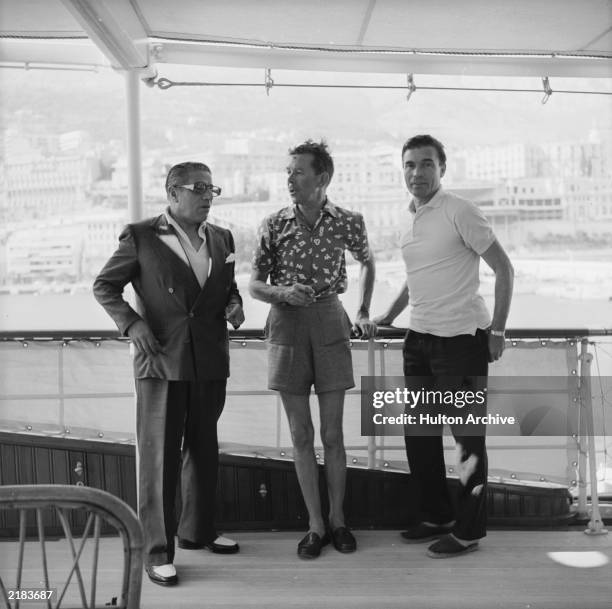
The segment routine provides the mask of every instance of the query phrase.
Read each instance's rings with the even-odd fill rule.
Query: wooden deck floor
[[[329,546],[318,560],[310,561],[299,560],[294,552],[301,533],[238,533],[233,536],[241,543],[241,554],[222,557],[202,551],[178,550],[175,563],[180,577],[180,585],[171,589],[157,586],[144,577],[141,606],[145,609],[164,608],[179,609],[184,608],[349,609],[469,609],[603,609],[612,607],[612,535],[588,536],[578,529],[559,531],[491,531],[478,552],[454,559],[434,560],[425,556],[426,545],[402,544],[397,531],[355,531],[360,549],[353,555],[341,555]],[[117,539],[102,539],[102,560],[100,566],[100,599],[108,602],[120,578],[121,550]],[[550,558],[549,552],[599,553],[609,560],[605,566],[586,568],[564,566]],[[0,542],[0,574],[6,586],[14,585],[17,543]],[[31,587],[41,580],[39,544],[27,543],[25,580]],[[50,542],[47,547],[52,576],[66,571],[68,562],[65,542]]]

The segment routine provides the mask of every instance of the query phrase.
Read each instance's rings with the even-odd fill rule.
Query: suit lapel
[[[219,287],[218,280],[218,275],[223,268],[224,260],[224,252],[225,250],[223,241],[216,231],[207,226],[206,229],[206,242],[210,258],[210,271],[207,279],[197,298],[195,305],[199,304],[202,298],[207,294]]]
[[[181,258],[167,245],[158,237],[163,236],[169,236],[173,235],[178,241],[178,237],[175,234],[173,228],[169,225],[163,215],[155,219],[153,225],[154,235],[152,241],[152,249],[156,254],[163,268],[166,268],[172,277],[180,277],[180,281],[184,283],[188,289],[188,293],[192,295],[191,302],[195,299],[200,290],[200,286],[189,264]]]
[[[223,254],[223,244],[214,230],[207,226],[206,231],[207,244],[210,258],[210,270],[208,279],[211,280],[218,272],[220,268],[219,265],[223,263],[223,261],[219,261]]]

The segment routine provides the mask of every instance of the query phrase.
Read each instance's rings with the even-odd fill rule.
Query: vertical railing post
[[[586,437],[588,456],[588,462],[591,496],[591,517],[588,524],[588,528],[584,532],[590,535],[597,535],[606,534],[608,530],[604,529],[599,507],[596,468],[595,436],[591,393],[591,370],[592,354],[588,352],[588,340],[584,338],[581,342],[581,353],[580,384],[581,408],[584,412],[584,418],[586,429]]]
[[[368,468],[373,470],[376,466],[376,435],[368,436],[368,453],[367,451]],[[375,346],[374,339],[370,338],[368,342],[368,376],[373,377],[375,376]]]
[[[587,500],[587,447],[586,426],[585,411],[582,405],[582,379],[584,372],[583,358],[587,351],[586,339],[580,342],[580,352],[576,354],[577,359],[579,400],[578,427],[575,438],[577,449],[577,464],[576,483],[578,491],[577,517],[584,518],[588,517]],[[579,341],[577,339],[576,343],[578,352],[578,345]]]
[[[587,432],[586,415],[584,406],[583,395],[583,382],[584,368],[583,359],[586,348],[582,345],[579,357],[580,365],[579,390],[580,400],[580,408],[578,421],[579,425],[578,434],[576,440],[578,448],[577,467],[578,504],[577,509],[577,514],[579,518],[588,518],[587,499]]]
[[[280,392],[277,392],[276,397],[276,448],[280,450],[281,442],[281,433],[282,415],[281,410],[282,412],[282,402],[280,396]]]
[[[385,353],[388,343],[383,343],[382,347],[379,351],[379,372],[381,377],[386,376],[386,357]],[[378,452],[380,457],[381,462],[385,463],[385,439],[386,435],[384,434],[380,436],[379,448]]]
[[[58,383],[59,405],[58,419],[59,427],[59,434],[66,434],[65,409],[65,398],[64,367],[64,347],[68,344],[66,341],[62,341],[59,345],[58,356]]]
[[[127,160],[128,178],[128,216],[131,223],[142,219],[143,214],[141,146],[140,106],[140,84],[139,73],[135,70],[129,70],[125,71],[126,93],[127,141],[128,156]]]

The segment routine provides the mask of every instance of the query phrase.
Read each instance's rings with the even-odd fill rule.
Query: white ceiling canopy
[[[118,69],[139,69],[145,77],[154,73],[156,64],[169,63],[223,66],[361,72],[476,75],[553,76],[612,78],[612,0],[363,0],[2,0],[0,7],[0,61],[6,63],[93,65],[109,64]]]

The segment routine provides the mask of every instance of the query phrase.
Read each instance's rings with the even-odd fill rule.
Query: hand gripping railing
[[[22,585],[24,551],[26,534],[26,517],[28,511],[35,511],[41,553],[44,584],[47,590],[55,588],[57,583],[49,581],[49,577],[43,520],[43,510],[48,509],[54,510],[62,526],[72,559],[72,564],[65,582],[57,588],[57,595],[46,601],[47,609],[66,607],[63,603],[72,577],[76,577],[83,608],[91,609],[105,605],[96,605],[96,593],[101,530],[103,521],[112,525],[120,535],[123,544],[124,564],[120,596],[113,606],[131,609],[139,609],[142,578],[142,560],[143,536],[140,524],[133,510],[118,498],[102,490],[82,486],[58,485],[21,485],[17,486],[0,486],[0,510],[19,510],[19,544],[15,586],[11,588],[0,577],[0,597],[9,609],[19,609],[19,599],[9,600],[9,590],[19,589]],[[79,563],[88,540],[93,544],[93,562],[91,572],[90,592],[88,599],[81,567]],[[69,525],[69,510],[83,508],[88,512],[83,534],[80,540],[74,538]]]

